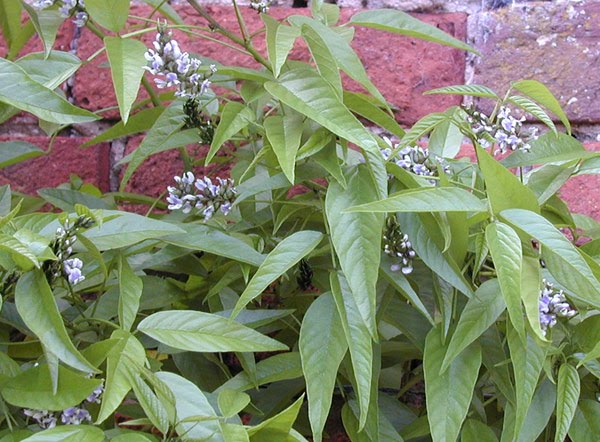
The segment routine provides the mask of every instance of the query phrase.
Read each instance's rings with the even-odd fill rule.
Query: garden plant
[[[396,122],[392,108],[372,82],[350,44],[356,27],[368,27],[473,52],[470,46],[398,10],[362,10],[340,25],[340,7],[314,0],[309,15],[293,15],[281,21],[270,17],[267,2],[251,2],[265,28],[250,34],[237,1],[230,5],[240,27],[236,33],[224,28],[198,0],[188,0],[190,12],[205,19],[206,27],[186,24],[165,0],[145,0],[155,11],[148,17],[129,16],[130,0],[0,0],[0,23],[9,55],[0,60],[0,122],[24,111],[37,116],[51,146],[56,135],[70,126],[100,120],[107,109],[93,113],[73,105],[61,95],[60,85],[105,51],[121,119],[86,145],[145,132],[141,145],[122,159],[120,191],[106,193],[78,179],[30,196],[0,187],[0,441],[322,441],[331,437],[339,420],[351,441],[550,441],[597,442],[600,435],[600,222],[570,211],[556,192],[573,175],[600,173],[600,160],[571,135],[570,123],[553,93],[534,79],[515,79],[509,90],[494,91],[482,85],[455,85],[427,92],[468,96],[473,104],[427,115],[406,131]],[[145,159],[168,150],[178,150],[184,167],[159,199],[125,192],[127,184]],[[91,30],[103,44],[87,61],[52,48],[64,19]],[[202,44],[209,39],[254,57],[258,68],[232,66],[202,57]],[[25,142],[0,143],[2,168],[44,153]],[[308,46],[311,60],[295,61],[287,56],[299,43]],[[42,40],[44,51],[17,56],[30,38]],[[473,159],[459,155],[464,142],[474,147]],[[526,117],[543,127],[539,134],[524,125]],[[221,174],[202,175],[210,164],[218,164]],[[361,86],[362,92],[346,90],[348,79]],[[255,46],[266,39],[266,52]]]

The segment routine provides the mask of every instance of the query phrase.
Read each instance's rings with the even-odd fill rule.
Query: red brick
[[[14,190],[35,195],[37,190],[48,187],[54,187],[68,181],[71,174],[77,175],[86,182],[94,184],[104,191],[109,191],[109,144],[103,144],[85,149],[79,148],[88,138],[57,137],[49,154],[7,167],[0,170],[0,185],[9,184]],[[35,145],[48,151],[50,139],[46,137],[26,137],[0,136],[0,142],[9,141],[25,141]]]
[[[372,80],[391,103],[399,109],[398,118],[402,123],[411,124],[427,113],[444,110],[448,107],[460,103],[460,98],[453,96],[422,96],[423,91],[451,84],[461,84],[464,80],[465,52],[439,45],[410,38],[365,28],[357,28],[353,45],[363,61]],[[115,105],[114,93],[110,85],[110,70],[98,66],[106,61],[103,56],[81,69],[77,74],[74,95],[77,104],[93,111]],[[175,35],[185,50],[211,58],[228,65],[238,65],[248,67],[258,67],[257,63],[248,55],[226,48],[216,43],[196,38],[192,39],[176,31]],[[466,38],[466,14],[414,14],[417,18],[434,25],[462,40]],[[231,6],[208,6],[207,10],[227,29],[237,30],[237,22]],[[79,56],[84,59],[94,53],[100,46],[99,39],[84,29],[79,44]],[[186,23],[202,26],[206,24],[190,6],[179,6],[178,10]],[[264,26],[257,13],[244,7],[243,14],[251,33]],[[293,14],[307,15],[309,10],[277,7],[271,9],[271,15],[277,18],[284,18]],[[291,60],[309,60],[308,50],[299,42],[290,55]],[[265,54],[265,42],[261,35],[254,40],[256,48]],[[148,15],[148,7],[133,7],[134,15]],[[342,21],[347,21],[357,10],[343,9]],[[144,40],[148,45],[153,37],[152,33],[144,35]],[[357,85],[350,85],[351,89],[357,90]],[[215,33],[214,38],[222,38]]]
[[[70,20],[66,20],[59,29],[53,49],[68,52],[70,49],[70,45],[73,38],[73,34],[75,27]],[[43,45],[41,40],[36,33],[24,46],[19,53],[20,56],[30,53],[43,51]],[[0,40],[0,57],[6,58],[8,50],[3,37]]]
[[[503,95],[511,82],[523,79],[535,79],[546,84],[563,105],[572,121],[582,123],[596,123],[600,121],[600,72],[598,65],[600,54],[600,2],[538,2],[486,12],[473,16],[472,26],[475,46],[483,55],[475,60],[473,83],[487,85]]]

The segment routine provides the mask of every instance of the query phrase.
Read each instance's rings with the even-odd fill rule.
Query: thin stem
[[[243,38],[246,43],[250,43],[249,33],[242,15],[236,0],[232,0],[237,21]]]
[[[407,382],[399,391],[396,398],[400,398],[406,393],[414,386],[423,380],[423,374],[418,374],[413,377],[409,380]]]

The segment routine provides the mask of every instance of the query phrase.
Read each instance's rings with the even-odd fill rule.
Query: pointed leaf
[[[522,289],[521,284],[522,276],[522,249],[520,239],[514,230],[509,226],[500,222],[494,222],[487,225],[485,233],[487,244],[493,260],[501,291],[502,296],[505,302],[511,322],[521,338],[525,340],[525,325],[523,317],[523,309],[521,303]]]
[[[241,130],[248,126],[250,122],[254,121],[254,114],[251,109],[238,102],[230,101],[223,108],[220,121],[215,131],[210,148],[205,160],[205,165],[208,165],[223,144]]]
[[[518,106],[548,126],[553,133],[558,134],[555,126],[551,119],[546,113],[538,104],[531,100],[525,97],[519,96],[510,96],[507,100]]]
[[[452,85],[454,86],[449,86],[435,89],[424,92],[425,95],[434,94],[450,94],[459,95],[474,96],[494,99],[499,101],[499,98],[496,93],[492,90],[485,86],[479,85]]]
[[[80,354],[71,341],[55,301],[53,294],[44,274],[40,269],[26,273],[20,277],[15,290],[15,301],[16,307],[24,322],[37,337],[45,347],[66,364],[78,370],[86,372],[96,372],[97,370]]]
[[[315,62],[317,69],[323,78],[329,82],[334,88],[339,97],[342,95],[342,85],[341,78],[336,60],[336,58],[330,50],[326,42],[321,35],[308,25],[302,25],[302,34],[308,46],[310,52]]]
[[[45,155],[45,151],[34,145],[23,141],[12,141],[8,142],[4,142],[0,143],[0,168],[2,168],[33,158]]]
[[[213,314],[197,311],[172,310],[154,313],[140,322],[137,329],[158,341],[171,347],[183,350],[201,352],[223,352],[236,351],[245,352],[286,350],[286,346],[251,329],[233,321]]]
[[[44,46],[44,52],[47,57],[49,55],[55,42],[58,30],[64,21],[64,18],[57,9],[47,9],[37,10],[28,4],[26,3],[22,3],[24,8],[30,17],[33,25]]]
[[[87,12],[88,12],[92,19],[105,28],[116,33],[118,33],[125,25],[129,14],[130,0],[89,0],[85,2]]]
[[[347,350],[348,345],[344,333],[341,319],[336,309],[334,298],[330,292],[321,295],[312,303],[304,317],[300,332],[299,345],[308,398],[309,415],[314,441],[320,442],[325,424],[330,411],[335,383],[339,366]]]
[[[535,80],[522,80],[512,84],[512,87],[526,95],[545,107],[557,116],[558,116],[561,121],[567,129],[568,134],[572,133],[570,123],[560,104],[549,89],[543,84]]]
[[[97,116],[90,112],[76,107],[48,88],[32,79],[20,66],[7,60],[0,58],[0,101],[24,111],[29,112],[41,119],[52,123],[61,124],[85,123],[97,120]]]
[[[541,433],[545,430],[554,411],[557,394],[556,387],[548,378],[541,382],[535,393],[526,417],[519,437],[518,442],[525,442],[537,440]]]
[[[266,118],[263,124],[265,129],[267,138],[279,162],[281,168],[292,185],[295,181],[295,169],[296,155],[300,146],[303,128],[303,124],[301,119],[295,116],[281,116],[277,115]]]
[[[556,411],[556,431],[554,441],[561,442],[565,440],[572,421],[575,414],[580,395],[580,379],[577,370],[571,365],[566,363],[560,366],[558,377]]]
[[[574,442],[597,442],[597,438],[596,435],[600,434],[600,403],[594,400],[582,399],[578,405],[575,415],[568,433],[570,438]]]
[[[292,426],[296,420],[304,399],[304,394],[287,408],[275,416],[265,420],[256,426],[247,429],[251,442],[260,442],[264,441],[275,442],[288,442],[292,430]]]
[[[103,431],[99,428],[87,425],[65,425],[42,431],[24,439],[23,442],[103,442],[105,438]]]
[[[134,323],[139,308],[143,285],[142,279],[133,272],[126,258],[122,255],[119,255],[118,268],[119,293],[120,291],[118,309],[119,323],[124,330],[129,331]]]
[[[235,318],[245,306],[258,296],[276,279],[282,275],[309,253],[321,242],[323,236],[322,233],[314,231],[301,231],[293,234],[282,241],[271,251],[248,284],[237,303],[232,313],[231,318]]]
[[[400,138],[404,136],[405,132],[392,115],[386,112],[374,103],[368,96],[358,93],[343,91],[343,102],[351,111],[365,118],[387,130],[392,134]]]
[[[347,278],[350,289],[365,324],[373,337],[377,337],[377,329],[375,320],[376,310],[376,284],[378,279],[379,267],[381,256],[381,239],[384,219],[382,215],[374,213],[342,213],[348,208],[363,203],[371,202],[377,198],[376,190],[367,168],[363,166],[359,166],[346,177],[348,187],[344,190],[338,183],[331,183],[328,189],[325,202],[327,219],[330,228],[331,240],[342,269]]]
[[[444,372],[461,352],[478,338],[495,322],[506,307],[503,298],[499,296],[500,288],[497,279],[491,279],[482,284],[468,301],[460,316],[456,329],[453,334],[449,344],[441,366],[441,371]]]
[[[471,401],[481,362],[481,348],[477,343],[468,347],[456,357],[445,372],[440,374],[442,363],[446,349],[442,343],[441,326],[432,329],[427,336],[424,354],[423,367],[425,378],[425,385],[427,414],[433,442],[455,441],[458,437],[463,422],[467,414]]]
[[[555,134],[551,132],[547,132],[535,140],[531,142],[531,148],[529,152],[516,151],[502,161],[503,166],[510,168],[513,167],[548,163],[549,162],[563,162],[584,159],[598,156],[598,152],[591,152],[586,150],[581,142],[572,137],[562,133]]]
[[[349,23],[355,25],[373,28],[430,41],[475,53],[478,53],[475,49],[463,42],[452,37],[438,28],[423,22],[402,11],[385,9],[374,9],[376,10],[361,11],[351,17]]]
[[[383,200],[352,207],[346,212],[443,212],[447,211],[454,212],[485,212],[487,209],[485,202],[481,200],[468,191],[458,188],[452,187],[430,187],[426,188],[408,189],[394,194]]]
[[[138,94],[139,86],[145,71],[144,68],[147,62],[144,56],[147,50],[146,46],[138,40],[115,37],[106,37],[104,41],[111,69],[113,84],[119,106],[120,114],[124,124],[127,124],[128,119],[131,108]]]
[[[224,389],[218,392],[218,402],[219,408],[224,417],[231,417],[236,415],[244,409],[249,404],[251,399],[248,394],[230,389]]]
[[[261,18],[265,24],[266,32],[267,51],[269,55],[275,78],[279,76],[282,68],[286,61],[289,53],[293,48],[296,38],[300,36],[300,31],[296,28],[284,25],[275,19],[266,14],[261,14]]]

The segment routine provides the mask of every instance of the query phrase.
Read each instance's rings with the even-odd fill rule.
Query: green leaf
[[[346,181],[340,162],[337,151],[337,147],[335,142],[332,138],[328,145],[312,156],[312,159],[325,169],[343,188],[347,187]]]
[[[531,210],[539,214],[539,206],[535,194],[528,188],[512,173],[493,158],[488,152],[477,146],[476,149],[479,166],[484,176],[489,203],[495,215],[503,210],[517,208]]]
[[[290,406],[275,416],[265,420],[259,424],[253,427],[247,429],[251,442],[260,442],[264,441],[275,442],[288,442],[292,430],[292,426],[296,420],[304,399],[304,394]]]
[[[360,412],[359,423],[359,431],[366,426],[370,406],[372,385],[378,379],[373,379],[374,353],[372,337],[363,319],[358,305],[345,277],[340,274],[330,273],[330,285],[349,349],[355,380],[355,386],[358,399]]]
[[[315,62],[317,69],[321,76],[333,86],[338,96],[342,97],[342,85],[341,78],[336,60],[336,58],[330,50],[326,42],[321,35],[308,25],[302,25],[302,34],[308,46],[310,52]]]
[[[571,296],[596,307],[600,306],[600,293],[599,284],[588,264],[573,244],[557,229],[551,223],[541,216],[533,212],[520,209],[512,209],[501,212],[500,216],[515,227],[539,241],[543,248],[544,258],[549,270],[559,283],[568,288]]]
[[[100,424],[108,418],[121,404],[126,395],[131,389],[132,362],[137,366],[143,366],[146,361],[145,349],[135,337],[128,332],[121,330],[117,330],[111,335],[111,339],[118,340],[109,353],[107,357],[105,390],[102,396],[102,401],[96,424]]]
[[[405,132],[402,128],[396,121],[393,116],[383,110],[367,96],[363,94],[345,91],[343,93],[343,102],[351,111],[361,116],[378,125],[400,138],[404,136]]]
[[[218,402],[219,408],[224,417],[231,417],[236,415],[240,412],[250,403],[251,399],[249,395],[243,392],[237,391],[230,389],[224,389],[219,391],[218,398]]]
[[[430,41],[468,51],[478,54],[475,49],[463,42],[452,37],[434,26],[427,24],[420,20],[415,18],[408,14],[398,10],[380,9],[362,11],[357,13],[351,17],[349,24],[377,29]]]
[[[325,207],[332,242],[342,270],[346,276],[350,289],[364,322],[370,333],[375,339],[377,335],[376,317],[376,291],[381,255],[381,241],[384,219],[382,215],[371,212],[365,213],[344,213],[346,209],[358,204],[371,202],[378,197],[371,175],[365,166],[359,166],[351,170],[346,178],[348,187],[344,189],[337,183],[331,183],[327,191]],[[356,258],[361,255],[361,259]]]
[[[491,428],[483,423],[479,421],[472,419],[467,419],[464,424],[462,429],[461,436],[461,442],[497,442],[498,440],[495,434]]]
[[[436,127],[444,122],[449,121],[450,117],[444,113],[432,113],[425,116],[415,123],[407,133],[402,137],[397,149],[399,149],[416,143],[425,135]]]
[[[0,387],[0,391],[4,400],[12,405],[24,408],[41,409],[56,411],[63,410],[69,407],[76,406],[92,393],[101,383],[101,379],[89,379],[61,366],[58,367],[58,385],[55,393],[49,370],[47,365],[43,364],[28,369],[4,382]]]
[[[488,87],[480,85],[452,85],[454,86],[449,86],[435,89],[424,92],[425,95],[434,94],[442,94],[463,95],[481,97],[488,98],[496,100],[500,99],[496,93]]]
[[[556,134],[549,132],[542,135],[537,139],[531,142],[531,148],[529,152],[516,151],[502,161],[503,165],[508,168],[520,166],[524,166],[554,162],[559,162],[577,160],[589,158],[600,155],[598,152],[588,152],[581,143],[571,136],[561,133]]]
[[[576,412],[569,430],[569,437],[574,442],[597,442],[597,438],[596,435],[600,434],[600,403],[594,400],[582,399],[577,407]]]
[[[281,168],[292,185],[295,181],[295,167],[296,155],[300,146],[303,128],[302,120],[296,116],[283,116],[277,115],[266,118],[263,124],[265,129],[267,138],[279,162]]]
[[[484,201],[481,200],[468,191],[455,187],[427,187],[429,188],[408,189],[394,194],[383,200],[352,207],[345,211],[349,213],[358,212],[471,212],[483,212],[487,211],[487,207]]]
[[[515,382],[516,402],[514,428],[508,428],[507,437],[511,430],[514,437],[509,437],[509,440],[514,440],[520,433],[533,398],[547,350],[538,345],[532,336],[527,335],[525,344],[521,339],[512,326],[507,326],[507,334],[508,344],[510,351],[510,358],[512,362]]]
[[[0,0],[0,29],[9,49],[9,53],[6,58],[13,58],[19,51],[26,41],[22,41],[21,35],[23,32],[23,27],[21,23],[21,11],[22,6],[21,2],[12,0]]]
[[[49,55],[55,42],[59,27],[64,23],[64,18],[57,9],[47,9],[37,10],[23,1],[23,7],[27,12],[35,29],[43,44],[45,56]]]
[[[0,233],[0,250],[11,253],[11,257],[20,268],[24,270],[30,270],[33,268],[39,268],[40,264],[36,256],[28,247],[12,236]]]
[[[146,46],[138,40],[115,37],[105,37],[104,42],[111,69],[113,84],[119,106],[120,114],[124,124],[127,124],[128,119],[131,108],[138,94],[140,83],[145,71],[144,68],[147,62],[144,56],[147,50]]]
[[[171,347],[183,350],[201,352],[226,352],[233,351],[246,352],[287,350],[286,346],[249,328],[228,319],[213,314],[197,311],[172,310],[154,313],[140,322],[138,326],[138,330],[158,341]]]
[[[75,55],[69,52],[65,52],[54,50],[48,55],[40,52],[29,53],[15,61],[15,64],[19,65],[33,80],[42,84],[50,89],[54,89],[60,85],[74,74],[78,70],[81,65],[81,60]]]
[[[509,96],[508,101],[516,105],[532,115],[541,121],[549,127],[554,134],[558,133],[554,124],[551,119],[547,114],[538,104],[531,100],[525,97],[519,96]]]
[[[183,25],[184,23],[182,19],[172,6],[162,0],[142,0],[147,4],[153,6],[157,10],[164,16],[176,24]]]
[[[373,137],[348,109],[344,106],[333,87],[315,71],[307,69],[295,69],[282,74],[278,82],[268,82],[264,84],[268,92],[288,106],[310,118],[337,135],[365,149],[374,152],[381,156],[377,143]]]
[[[103,222],[102,226],[95,226],[87,230],[83,235],[91,241],[100,251],[116,249],[129,246],[145,240],[159,238],[169,235],[181,233],[183,231],[173,224],[160,221],[132,213],[106,210],[102,212],[106,216],[118,215],[107,221]]]
[[[334,299],[331,293],[326,293],[319,296],[310,306],[304,317],[300,332],[299,347],[308,398],[309,416],[314,440],[318,442],[322,441],[322,434],[331,406],[333,393],[339,366],[347,350],[348,346],[343,330],[342,321],[337,311]]]
[[[257,267],[263,263],[265,257],[254,249],[246,242],[238,238],[205,225],[189,224],[185,224],[180,227],[186,231],[183,233],[163,237],[162,240],[170,244],[196,251],[202,251],[213,254],[217,256],[221,256]]]
[[[468,301],[460,316],[456,329],[453,334],[445,354],[441,367],[442,373],[446,370],[460,353],[477,339],[495,322],[506,307],[503,298],[498,296],[500,289],[499,284],[497,279],[491,279],[482,284]]]
[[[206,396],[195,384],[176,374],[167,372],[159,372],[155,375],[167,385],[172,392],[174,397],[178,423],[176,426],[177,433],[184,439],[191,440],[200,440],[208,442],[217,442],[222,440],[221,430],[217,415]]]
[[[167,109],[162,112],[155,122],[146,136],[136,150],[134,151],[132,159],[127,168],[123,176],[120,186],[120,191],[124,191],[125,186],[137,168],[150,156],[160,149],[161,145],[165,143],[172,134],[182,127],[185,116],[183,109],[183,99],[177,99],[171,103]]]
[[[16,307],[24,322],[38,338],[45,348],[66,364],[81,371],[88,372],[93,372],[97,371],[80,353],[75,347],[70,339],[55,301],[53,294],[44,274],[40,269],[23,274],[15,287],[15,301]]]
[[[467,414],[471,401],[481,362],[481,348],[477,343],[468,347],[456,357],[444,373],[440,373],[446,349],[442,343],[442,331],[440,325],[428,333],[425,346],[423,365],[425,380],[425,387],[427,414],[433,442],[450,441],[455,441],[458,437],[463,422]]]
[[[112,126],[108,129],[92,139],[81,145],[82,148],[88,147],[99,143],[134,134],[147,131],[153,126],[159,116],[164,112],[165,108],[160,106],[141,110],[130,116],[126,125],[122,120]]]
[[[454,158],[459,153],[463,139],[463,135],[459,128],[455,124],[450,121],[444,121],[434,128],[431,134],[428,146],[430,153],[431,153],[443,158]]]
[[[557,389],[556,414],[556,431],[554,441],[561,442],[565,440],[572,421],[575,414],[580,395],[580,378],[577,369],[565,362],[559,369]]]
[[[75,205],[79,204],[87,207],[91,209],[109,209],[110,207],[108,203],[101,199],[93,195],[66,188],[45,188],[47,189],[42,189],[37,192],[44,200],[56,207],[66,212],[73,212],[75,209]]]
[[[105,436],[102,430],[96,427],[85,425],[67,425],[65,426],[60,426],[37,433],[23,440],[23,442],[102,442],[105,440]]]
[[[571,134],[571,126],[567,116],[562,109],[559,102],[545,85],[535,80],[522,80],[511,84],[512,88],[516,89],[548,109],[558,117],[567,129],[567,133]]]
[[[215,131],[210,148],[205,160],[205,165],[208,165],[223,144],[241,130],[248,126],[255,119],[253,111],[245,105],[234,101],[230,101],[223,108],[220,121]]]
[[[537,440],[540,434],[545,430],[554,411],[554,406],[556,402],[556,395],[557,397],[556,386],[548,379],[543,379],[535,393],[526,417],[519,437],[518,442],[525,442]]]
[[[521,285],[523,260],[521,242],[519,237],[513,229],[509,226],[500,222],[492,222],[485,228],[486,240],[492,257],[503,299],[507,308],[510,320],[520,337],[525,340],[525,325],[523,317],[523,309],[521,305],[522,289]]]
[[[386,100],[371,81],[360,59],[348,42],[342,35],[325,25],[311,18],[297,15],[288,17],[288,21],[295,26],[301,27],[308,26],[316,33],[327,46],[330,52],[335,55],[335,60],[340,69],[344,71],[348,76],[357,82],[366,89],[369,93],[383,104],[386,105]]]
[[[32,79],[20,66],[7,60],[0,58],[0,101],[24,111],[29,112],[41,119],[52,123],[61,124],[85,123],[97,120],[97,116],[90,112],[76,107],[48,88]]]
[[[134,322],[139,309],[141,295],[142,295],[143,284],[142,279],[133,272],[125,256],[120,255],[118,263],[119,299],[118,313],[120,326],[125,330],[129,332]]]
[[[322,233],[314,231],[302,231],[296,232],[279,243],[268,255],[258,269],[237,302],[230,318],[235,318],[246,305],[258,296],[275,280],[286,272],[314,249],[321,241],[323,237]]]
[[[170,421],[174,420],[175,409],[172,410],[172,419],[170,419],[169,413],[165,406],[149,385],[144,381],[138,372],[141,372],[140,368],[132,365],[131,381],[133,390],[139,403],[145,414],[152,423],[160,432],[164,434],[168,433]],[[170,394],[173,409],[175,399]],[[171,393],[169,389],[165,386],[168,392]]]
[[[282,68],[286,61],[289,53],[293,48],[296,38],[300,36],[300,31],[296,28],[284,25],[277,20],[266,14],[261,14],[261,18],[265,24],[266,32],[266,40],[267,50],[275,78],[279,76]]]
[[[118,33],[125,25],[129,14],[130,0],[90,0],[85,3],[87,12],[93,20],[105,28],[116,33]]]
[[[547,164],[535,169],[529,176],[527,183],[527,187],[531,189],[535,194],[538,200],[539,204],[544,204],[564,185],[577,169],[576,164],[569,167],[562,165]]]

